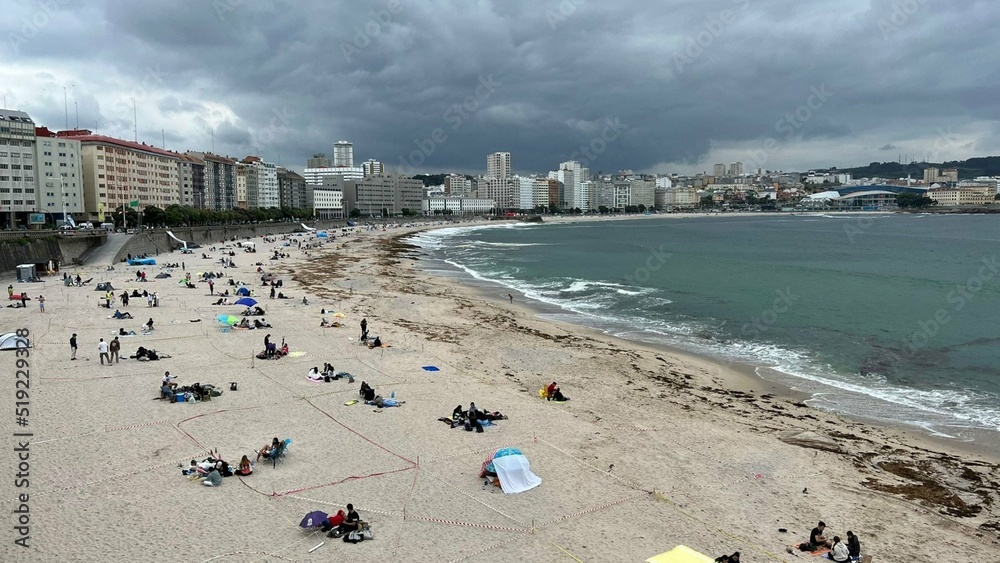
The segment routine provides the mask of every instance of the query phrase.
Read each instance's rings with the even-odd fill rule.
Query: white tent
[[[17,337],[16,333],[12,332],[0,335],[0,350],[13,350],[19,348],[25,348],[30,347],[27,337]]]
[[[534,488],[540,485],[542,480],[530,470],[530,464],[524,455],[509,455],[501,457],[494,458],[492,462],[504,493],[510,494],[523,492]]]

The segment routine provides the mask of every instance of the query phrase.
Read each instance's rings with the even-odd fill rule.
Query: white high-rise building
[[[253,164],[257,168],[258,196],[258,208],[264,209],[273,208],[278,208],[280,205],[280,195],[278,182],[277,169],[276,164],[262,161],[258,161]]]
[[[354,167],[354,161],[353,144],[347,141],[339,141],[334,143],[333,148],[333,167]]]
[[[512,177],[511,156],[509,152],[499,152],[488,155],[487,160],[487,176],[499,179],[506,179]]]
[[[349,180],[363,180],[365,175],[362,167],[324,167],[322,168],[305,168],[303,172],[307,184],[315,186],[320,186],[324,185],[326,179],[331,179],[334,177],[340,177]]]
[[[583,211],[590,210],[590,193],[593,187],[592,185],[588,185],[585,190],[582,184],[590,181],[590,176],[589,169],[582,166],[578,161],[568,161],[560,164],[560,168],[557,174],[557,179],[564,184],[564,206],[571,209],[579,208]]]
[[[735,162],[730,164],[729,169],[729,176],[739,176],[743,174],[743,162]]]
[[[662,177],[658,177],[655,182],[655,188],[669,188],[673,187],[673,180],[669,177],[664,176]]]
[[[44,127],[37,127],[36,132],[36,147],[35,168],[37,172],[37,208],[39,212],[47,213],[47,221],[57,217],[63,219],[67,216],[81,217],[84,210],[83,193],[81,146],[79,140],[68,138],[60,138],[53,132]]]
[[[726,175],[726,165],[723,163],[718,163],[713,165],[713,176],[721,177]]]
[[[28,214],[36,211],[36,182],[35,155],[36,147],[35,124],[26,112],[0,109],[0,206],[3,216],[2,223],[12,229],[15,224],[26,225],[28,221]]]

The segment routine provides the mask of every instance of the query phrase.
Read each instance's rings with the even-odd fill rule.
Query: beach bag
[[[364,537],[361,531],[357,530],[353,530],[344,536],[344,541],[348,543],[358,543],[364,540]]]

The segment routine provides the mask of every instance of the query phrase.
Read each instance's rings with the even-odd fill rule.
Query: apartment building
[[[36,127],[35,132],[36,137],[35,166],[37,178],[37,211],[46,214],[46,221],[54,223],[56,218],[63,219],[70,217],[76,220],[82,220],[84,211],[83,176],[83,168],[80,142],[75,139],[57,138],[57,134],[44,127]]]
[[[131,206],[141,213],[146,206],[153,206],[161,208],[181,203],[178,160],[179,155],[150,145],[94,134],[88,130],[71,130],[57,132],[57,138],[75,139],[80,142],[82,158],[85,219],[99,222],[105,214],[124,206]]]
[[[27,113],[8,109],[0,109],[0,213],[3,217],[2,224],[7,228],[12,228],[16,225],[27,226],[29,215],[37,211],[37,188],[35,162],[36,147],[35,124]]]

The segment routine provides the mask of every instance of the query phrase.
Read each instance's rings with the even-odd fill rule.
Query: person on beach
[[[342,536],[352,531],[360,529],[361,522],[359,514],[354,509],[353,504],[348,503],[346,507],[348,512],[338,527],[329,532],[328,537],[337,538]]]
[[[129,299],[129,295],[127,291],[123,291],[123,292],[120,297],[123,309],[128,307]]]
[[[508,298],[509,298],[511,305],[513,302],[513,298],[512,294],[508,294]]]
[[[848,547],[842,542],[840,536],[835,536],[833,539],[833,546],[831,550],[827,555],[827,559],[841,563],[844,563],[850,560]]]
[[[252,475],[253,467],[247,456],[243,455],[236,470],[235,470],[234,474],[238,476],[247,476]]]
[[[69,341],[71,349],[71,360],[76,360],[77,348],[77,334],[73,333]]]
[[[8,296],[10,300],[13,296],[14,290],[12,285],[9,285],[7,289],[8,289]]]
[[[715,563],[740,563],[740,552],[736,551],[731,555],[723,555],[715,559]]]
[[[206,486],[216,487],[222,485],[222,476],[218,468],[214,468],[202,482]]]
[[[38,298],[40,313],[45,313],[45,299],[43,295],[39,295]]]
[[[108,365],[110,365],[109,346],[107,342],[105,342],[103,338],[101,338],[98,347],[101,364],[103,366],[106,358],[108,361]]]
[[[819,521],[817,527],[813,528],[810,534],[810,538],[809,543],[816,548],[823,547],[832,548],[832,543],[822,534],[826,526],[824,522]]]
[[[257,456],[256,460],[259,461],[261,457],[267,458],[280,446],[280,442],[278,438],[274,437],[270,445],[266,445],[256,452]]]
[[[174,381],[175,377],[171,376],[169,371],[165,371],[164,375],[161,381],[162,385],[170,387],[172,389],[174,389],[179,385]]]
[[[569,399],[563,395],[556,382],[554,380],[546,389],[546,400],[564,401],[568,401]]]
[[[115,336],[109,345],[110,358],[109,356],[109,364],[113,362],[115,363],[119,363],[120,342],[118,336]]]
[[[363,318],[360,323],[361,329],[361,340],[363,341],[367,340],[368,331],[367,327],[368,327],[367,319]]]
[[[847,546],[849,555],[852,560],[860,559],[861,552],[861,548],[860,544],[859,539],[852,531],[848,531],[847,534],[848,541],[847,542]]]
[[[24,291],[20,294],[20,298],[21,306],[22,308],[26,308],[26,302],[28,299],[25,292]]]

